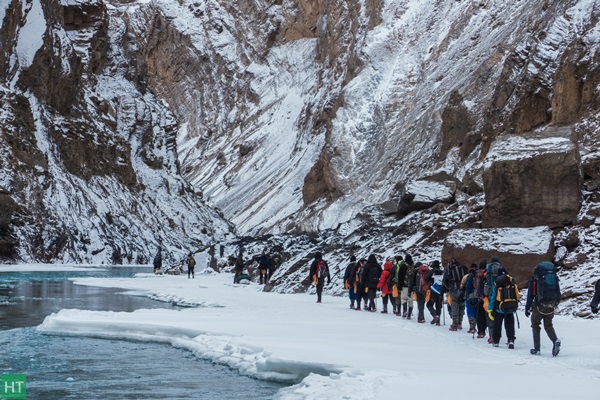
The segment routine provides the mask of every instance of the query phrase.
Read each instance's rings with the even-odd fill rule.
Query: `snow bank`
[[[405,320],[392,315],[349,310],[347,298],[324,296],[323,304],[315,304],[315,297],[306,294],[286,295],[262,292],[259,285],[233,285],[231,274],[215,274],[189,279],[182,276],[141,276],[131,279],[84,278],[75,280],[77,284],[120,287],[139,295],[163,294],[212,305],[182,310],[140,310],[130,313],[101,312],[80,310],[63,310],[46,318],[37,330],[50,334],[95,336],[105,338],[164,342],[188,349],[198,356],[232,367],[249,376],[297,384],[279,392],[277,397],[283,399],[390,399],[399,396],[417,396],[422,399],[436,398],[461,399],[469,394],[482,393],[489,399],[507,398],[501,381],[510,385],[510,393],[527,398],[562,399],[595,399],[600,367],[597,362],[600,352],[597,336],[599,320],[577,320],[561,317],[555,319],[556,330],[563,339],[563,350],[558,358],[551,358],[549,340],[543,335],[541,357],[530,355],[531,333],[522,315],[522,329],[517,331],[516,349],[494,348],[464,332],[450,332],[445,328]]]
[[[518,254],[545,254],[548,250],[548,245],[552,240],[552,231],[547,227],[535,227],[531,228],[498,228],[476,229],[458,229],[451,232],[446,239],[446,243],[458,248],[463,248],[467,245],[475,244],[480,248],[492,252]]]

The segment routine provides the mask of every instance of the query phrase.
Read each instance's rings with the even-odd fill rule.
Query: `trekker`
[[[393,310],[394,315],[398,316],[400,313],[400,303],[401,305],[400,293],[399,272],[401,263],[404,262],[402,256],[395,256],[392,269],[390,273],[390,278],[388,281],[388,286],[390,287],[391,295],[390,293]]]
[[[595,292],[594,294],[590,305],[592,313],[597,314],[598,312],[598,306],[600,302],[600,279],[596,282],[595,287]]]
[[[355,285],[354,286],[354,290],[356,297],[356,306],[355,310],[361,311],[361,302],[364,298],[365,309],[367,300],[364,292],[365,288],[363,280],[364,265],[366,264],[366,259],[360,259],[356,264],[351,274],[354,278]]]
[[[478,266],[475,264],[471,264],[470,269],[461,282],[461,290],[460,298],[465,300],[466,310],[469,323],[469,328],[468,333],[475,333],[476,329],[476,318],[477,314],[476,307],[479,302],[476,289],[477,285],[477,276]]]
[[[398,305],[398,311],[403,318],[410,320],[412,315],[414,302],[412,293],[414,284],[414,264],[411,255],[407,254],[404,261],[400,262],[398,274],[398,278],[400,293],[400,303],[402,306],[402,310],[400,310],[400,305]]]
[[[429,291],[429,283],[427,280],[427,275],[430,270],[428,266],[418,262],[415,265],[415,270],[412,288],[412,290],[415,294],[417,303],[418,311],[418,317],[417,319],[418,323],[425,323],[424,311],[426,299]]]
[[[541,325],[543,320],[544,329],[549,338],[553,342],[552,355],[557,356],[560,351],[561,342],[557,336],[552,322],[556,306],[559,304],[561,296],[560,288],[558,278],[556,274],[556,266],[550,262],[541,262],[534,269],[533,275],[528,284],[527,295],[527,299],[525,307],[525,317],[531,317],[531,324],[533,336],[533,349],[529,350],[532,355],[540,355]]]
[[[490,258],[490,263],[486,265],[485,277],[480,284],[481,289],[484,296],[484,303],[489,334],[488,343],[493,344],[493,333],[495,324],[492,318],[489,317],[494,315],[489,313],[488,310],[491,298],[493,285],[496,278],[507,273],[503,266],[501,265],[500,260],[496,255]]]
[[[350,303],[350,308],[353,310],[356,297],[355,291],[356,267],[356,258],[353,254],[350,258],[350,262],[345,271],[344,278],[344,288],[348,289],[349,293]]]
[[[237,258],[236,258],[234,266],[234,283],[239,283],[240,281],[240,277],[243,273],[244,266],[243,255],[243,248],[240,246]]]
[[[466,267],[453,258],[450,262],[448,267],[444,275],[444,285],[447,289],[451,298],[451,311],[452,323],[449,330],[456,331],[462,328],[462,318],[464,314],[464,298],[462,303],[460,300],[460,285],[463,278],[467,271]]]
[[[485,338],[486,334],[486,329],[488,326],[488,312],[487,314],[488,297],[484,295],[484,286],[486,275],[487,259],[482,259],[479,264],[474,283],[476,293],[476,297],[478,300],[475,307],[476,311],[477,338]],[[491,330],[490,332],[490,338],[491,336]]]
[[[325,281],[327,278],[327,284],[330,284],[331,279],[328,266],[326,262],[322,258],[322,252],[316,252],[312,263],[310,269],[310,274],[309,279],[313,280],[316,285],[317,303],[321,303],[322,299],[322,293]]]
[[[162,248],[160,247],[158,248],[158,252],[156,255],[153,260],[154,273],[157,274],[158,274],[162,272]]]
[[[518,308],[520,295],[516,284],[513,278],[509,274],[504,274],[497,277],[494,282],[491,295],[489,299],[488,312],[490,319],[494,322],[493,331],[493,346],[498,348],[502,333],[502,328],[503,322],[508,341],[507,344],[509,349],[513,349],[515,338],[514,314]]]
[[[191,252],[188,255],[187,259],[188,273],[188,279],[190,279],[190,274],[193,279],[194,277],[194,271],[196,263],[195,259]]]
[[[376,259],[375,255],[371,254],[368,258],[365,266],[364,267],[364,272],[363,277],[367,279],[365,279],[365,290],[367,293],[369,301],[367,308],[367,311],[374,312],[376,311],[376,305],[375,300],[380,277],[382,273],[382,269]]]
[[[383,304],[381,314],[386,314],[389,312],[387,310],[388,302],[390,302],[395,310],[394,301],[392,296],[392,292],[391,287],[389,283],[392,279],[391,272],[393,267],[393,263],[389,257],[384,264],[383,271],[381,274],[377,288],[377,289],[382,291],[382,300]]]
[[[259,272],[260,276],[259,281],[260,284],[267,284],[269,279],[268,272],[270,269],[271,260],[269,255],[263,249],[260,256],[255,257],[255,261],[259,263]]]
[[[440,326],[440,316],[442,311],[442,307],[444,290],[442,282],[443,280],[443,271],[441,268],[439,261],[435,260],[431,265],[431,269],[428,273],[426,279],[430,285],[429,297],[426,306],[433,318],[430,324],[435,324],[436,326]]]

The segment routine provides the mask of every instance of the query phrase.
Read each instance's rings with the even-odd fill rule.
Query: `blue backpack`
[[[560,302],[561,298],[561,292],[558,277],[556,273],[556,266],[550,262],[540,262],[534,271],[534,276],[536,287],[536,292],[534,293],[536,297],[538,309],[542,312],[553,312]]]

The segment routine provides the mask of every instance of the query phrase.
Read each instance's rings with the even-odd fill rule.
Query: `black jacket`
[[[381,265],[378,264],[374,255],[370,255],[365,266],[364,265],[365,272],[363,276],[365,277],[365,286],[371,289],[376,289],[382,272],[383,271]]]
[[[356,262],[351,262],[346,268],[344,276],[344,282],[348,282],[349,285],[353,286],[355,282],[356,274]]]
[[[598,306],[600,302],[600,279],[596,282],[595,287],[595,292],[592,301],[590,305],[592,309],[598,309]]]

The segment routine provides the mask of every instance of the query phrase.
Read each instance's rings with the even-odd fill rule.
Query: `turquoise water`
[[[141,270],[126,268],[108,272],[38,273],[0,273],[0,373],[27,374],[27,399],[270,399],[285,385],[253,379],[239,374],[234,370],[199,359],[190,352],[164,344],[76,337],[68,337],[40,334],[33,327],[42,322],[45,316],[64,308],[76,308],[94,310],[130,311],[140,308],[178,308],[170,304],[154,301],[146,298],[119,294],[118,290],[74,285],[66,278],[77,276],[130,276]]]

